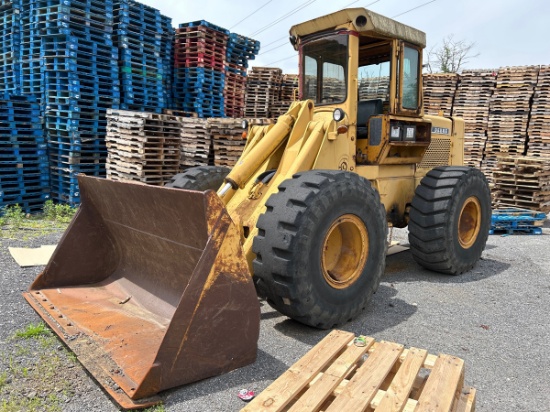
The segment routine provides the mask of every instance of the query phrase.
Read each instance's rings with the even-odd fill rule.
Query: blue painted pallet
[[[98,110],[88,108],[84,108],[78,111],[69,111],[52,109],[50,105],[50,107],[45,109],[44,116],[51,118],[71,119],[98,120],[105,120],[105,113]]]
[[[164,73],[163,67],[155,67],[145,66],[135,67],[124,64],[120,66],[120,71],[124,73],[141,75],[143,76],[156,78],[162,80]]]
[[[43,58],[53,57],[60,58],[83,59],[92,62],[96,62],[102,64],[111,64],[113,61],[118,59],[118,53],[111,47],[106,46],[103,48],[100,47],[95,50],[89,50],[82,47],[73,49],[61,44],[55,44],[55,46],[47,47],[44,44],[40,52],[40,57]]]
[[[140,50],[147,51],[151,50],[154,52],[158,51],[162,44],[163,38],[153,38],[139,33],[129,32],[122,30],[121,31],[117,30],[113,36],[113,40],[117,42],[119,48],[127,48],[134,51],[139,52]]]
[[[79,39],[91,41],[108,46],[112,46],[113,44],[111,37],[111,33],[100,32],[92,31],[86,31],[85,29],[77,30],[69,28],[59,27],[50,27],[52,28],[43,29],[40,34],[48,36],[57,35],[64,35],[75,36],[79,38]]]
[[[12,206],[16,204],[20,206],[23,212],[27,213],[31,213],[39,211],[43,208],[43,204],[45,200],[49,199],[49,194],[47,197],[39,199],[33,200],[24,200],[20,202],[15,203],[11,202],[6,202],[0,203],[0,208],[3,208],[7,206]]]
[[[34,21],[31,18],[31,26],[33,30],[46,31],[50,34],[48,31],[53,30],[53,32],[60,29],[64,31],[69,30],[76,35],[78,33],[85,33],[83,34],[93,33],[97,35],[108,34],[112,33],[113,29],[112,22],[105,23],[101,22],[97,22],[91,19],[83,19],[75,15],[59,13],[53,13],[46,15],[44,20]]]
[[[42,136],[43,133],[40,125],[33,125],[33,128],[19,129],[8,128],[0,127],[0,136],[9,137],[24,137],[26,136],[31,137],[35,137]]]
[[[0,201],[7,201],[5,200],[14,201],[21,201],[26,198],[34,198],[38,195],[43,194],[49,194],[49,185],[44,182],[28,182],[20,185],[16,185],[6,184],[0,186]]]
[[[510,234],[517,232],[523,232],[531,234],[541,234],[542,230],[541,227],[546,219],[546,213],[518,208],[506,208],[504,209],[498,209],[493,211],[491,219],[491,228],[489,233],[493,234],[502,232]]]
[[[61,131],[70,131],[87,130],[91,130],[99,132],[105,129],[106,125],[106,120],[101,121],[97,120],[77,119],[60,119],[50,118],[46,120],[45,125],[47,129],[53,129]]]
[[[34,1],[30,2],[29,8],[32,12],[37,8],[47,7],[49,6],[53,7],[59,5],[65,6],[70,8],[76,10],[88,11],[96,13],[108,12],[112,13],[113,7],[113,2],[108,0],[102,1],[83,1],[61,0],[47,0],[45,1],[41,0],[39,1]]]
[[[23,173],[20,173],[20,169],[11,173],[4,173],[0,175],[0,184],[6,184],[15,182],[19,182],[19,183],[27,181],[45,181],[49,180],[49,174],[45,171],[36,170],[28,171],[23,171]]]
[[[139,89],[145,89],[150,92],[155,90],[162,91],[166,81],[164,80],[153,77],[146,77],[139,75],[132,74],[132,76],[125,72],[125,76],[121,76],[120,81],[120,86],[121,90],[127,90],[128,88],[135,87]]]
[[[75,99],[71,97],[59,98],[55,97],[55,94],[51,94],[53,95],[45,96],[45,101],[46,105],[63,105],[69,107],[76,107],[81,106],[88,107],[92,106],[92,107],[105,110],[119,104],[120,102],[118,98],[106,97],[98,96],[94,96],[88,100],[87,95],[81,95],[79,99]]]
[[[151,105],[151,106],[127,103],[121,103],[120,108],[126,110],[139,111],[150,112],[159,113],[159,114],[163,112],[164,107],[158,107],[158,105]]]
[[[0,93],[0,100],[5,100],[7,105],[8,104],[16,104],[16,102],[36,103],[38,99],[34,96],[22,96],[14,95],[10,93]]]
[[[532,235],[542,235],[542,228],[536,227],[516,227],[514,228],[500,228],[490,229],[489,232],[490,235],[495,235],[500,234],[511,235],[521,233]]]
[[[44,71],[41,75],[41,81],[59,81],[72,82],[76,81],[79,82],[83,82],[84,84],[97,82],[105,84],[118,84],[118,73],[115,71],[110,72],[109,75],[87,74],[80,72],[76,72],[65,71],[61,72],[53,71]]]
[[[67,82],[55,79],[49,79],[48,81],[44,81],[41,89],[42,93],[49,92],[58,92],[62,93],[67,92],[78,99],[80,94],[92,94],[111,95],[113,96],[119,93],[119,87],[112,84],[114,83],[102,83],[98,82],[94,83],[82,82],[75,81]]]
[[[0,153],[0,160],[4,160],[17,159],[22,157],[31,158],[39,158],[47,154],[45,148],[40,149],[36,147],[11,147],[9,148],[2,148],[2,151]]]
[[[40,174],[44,176],[49,176],[49,166],[33,166],[25,167],[25,171],[22,170],[24,169],[19,167],[15,168],[12,166],[0,166],[0,178],[11,178],[14,176],[19,176],[24,179],[28,175],[32,176],[36,174]]]

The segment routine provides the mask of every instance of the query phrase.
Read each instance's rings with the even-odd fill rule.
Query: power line
[[[282,44],[277,46],[264,51],[263,52],[258,54],[258,56],[259,56],[272,51],[278,49],[282,47],[290,44],[291,43],[287,43],[286,38],[285,36],[285,42]]]
[[[290,59],[297,56],[298,55],[293,55],[271,63],[267,64],[267,66],[283,61]],[[259,54],[261,55],[284,46],[286,42],[285,43],[265,51]],[[276,43],[281,40],[286,39],[286,36],[284,36],[267,44],[263,47]],[[381,0],[376,0],[362,7],[366,8],[378,2]],[[361,0],[357,0],[350,3],[345,6],[343,6],[344,9],[348,7],[353,4],[354,4]],[[308,4],[302,3],[301,8],[299,7],[300,9],[305,7],[310,4],[317,0],[313,0]],[[284,17],[296,11],[296,9],[295,9],[285,15]],[[275,21],[271,24],[273,25],[279,22],[280,21]],[[269,25],[264,28],[268,28],[272,26],[271,25]],[[252,36],[258,33],[254,33],[250,36]],[[420,5],[416,8],[421,7]],[[436,0],[432,0],[432,2],[434,1]],[[263,31],[263,27],[262,30],[260,31]]]
[[[270,45],[278,42],[284,39],[287,40],[288,38],[288,36],[284,36],[282,37],[277,39],[267,44],[261,46],[266,47]]]
[[[273,22],[261,28],[250,35],[250,37],[252,37],[258,34],[279,23],[287,18],[291,16],[298,11],[312,4],[318,0],[307,0],[299,6],[292,10],[286,14],[273,21]]]
[[[399,14],[394,16],[391,17],[394,18],[395,18],[403,15],[410,12],[427,5],[436,1],[437,0],[432,0],[430,1],[429,1],[413,8]]]
[[[265,65],[267,66],[271,66],[273,64],[278,63],[282,61],[289,60],[289,59],[298,57],[298,54],[296,54],[291,56],[272,62]]]
[[[266,6],[274,0],[269,0],[263,5],[257,9],[253,12],[248,15],[231,27],[228,29],[230,30],[237,26],[244,21]]]
[[[365,8],[370,6],[374,4],[379,2],[381,0],[376,0],[364,6],[363,7]]]
[[[264,45],[262,45],[262,47],[266,47],[273,44],[285,39],[286,41],[288,36],[284,36],[282,37],[272,41],[271,42]],[[352,5],[362,0],[356,0],[342,7],[343,9],[347,8]],[[379,2],[381,0],[376,0],[364,6],[365,8],[370,6],[374,4]]]

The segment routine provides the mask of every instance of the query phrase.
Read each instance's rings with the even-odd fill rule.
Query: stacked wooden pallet
[[[371,337],[356,337],[350,332],[334,330],[246,406],[241,412],[264,411],[339,411],[438,411],[471,412],[475,410],[476,389],[464,385],[465,364],[463,360],[457,357],[443,354],[437,356],[429,354],[426,350],[415,348],[406,349],[403,345],[386,341],[377,342]]]
[[[426,114],[438,115],[442,111],[444,116],[450,116],[452,111],[452,107],[459,78],[458,74],[425,74],[423,77],[423,86],[424,110]]]
[[[487,132],[489,116],[489,104],[496,82],[496,75],[497,71],[492,69],[486,70],[481,69],[479,70],[464,70],[461,75],[454,101],[452,115],[463,118],[465,122],[464,155],[464,164],[469,166],[480,167],[485,147],[485,143],[487,139]]]
[[[137,181],[155,185],[162,185],[178,172],[180,159],[180,126],[178,118],[174,116],[152,113],[107,109],[107,129],[106,142],[108,153],[106,166],[108,178],[112,180],[126,180]]]
[[[503,67],[498,70],[496,87],[490,101],[487,139],[484,159],[481,168],[490,180],[490,171],[495,169],[498,157],[502,156],[523,155],[526,147],[527,129],[531,99],[537,80],[539,66],[524,66],[522,67]]]
[[[298,99],[298,75],[294,74],[286,74],[282,76],[282,81],[278,98],[270,107],[270,113],[269,117],[273,118],[277,118],[281,115],[286,113],[289,107],[294,100]]]
[[[203,118],[183,117],[179,117],[181,145],[181,159],[180,166],[183,168],[194,166],[204,166],[212,164],[213,160],[212,143],[208,128],[208,120]]]
[[[541,66],[531,108],[531,115],[528,130],[528,144],[527,155],[550,157],[550,66]]]
[[[213,141],[214,165],[219,166],[227,166],[231,167],[235,165],[243,150],[247,142],[243,138],[242,119],[234,118],[211,118],[208,122],[209,133]]]
[[[362,78],[359,83],[358,93],[360,101],[375,99],[380,99],[383,101],[389,101],[389,75],[380,77]]]
[[[493,203],[495,207],[517,207],[540,211],[546,213],[550,212],[550,158],[527,156],[509,156],[499,158],[496,169],[494,172]]]
[[[245,117],[269,117],[269,109],[278,98],[282,77],[282,71],[280,68],[258,67],[252,67],[252,70],[249,72],[246,87],[245,105],[244,112]]]

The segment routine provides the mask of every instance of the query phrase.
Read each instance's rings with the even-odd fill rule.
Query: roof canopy
[[[350,8],[310,20],[291,27],[290,34],[298,38],[311,34],[338,28],[339,27],[346,26],[362,34],[376,38],[390,39],[394,38],[405,41],[424,48],[426,44],[426,33],[401,23],[363,8]]]

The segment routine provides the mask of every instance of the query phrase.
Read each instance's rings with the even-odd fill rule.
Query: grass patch
[[[10,357],[7,371],[0,374],[0,412],[25,411],[42,411],[55,412],[63,410],[60,405],[65,403],[59,398],[73,398],[75,390],[67,378],[75,374],[67,365],[67,361],[64,357],[64,351],[54,352],[42,349],[34,352],[31,358],[15,358]]]
[[[62,410],[59,404],[59,399],[54,395],[49,395],[47,400],[35,397],[31,398],[26,398],[3,400],[0,406],[0,412],[9,412],[32,411],[58,412]]]
[[[145,409],[144,412],[165,412],[165,409],[164,404],[159,404],[161,405],[158,405]]]
[[[43,209],[43,215],[45,219],[56,222],[61,223],[69,223],[73,217],[77,209],[65,204],[55,204],[50,200],[45,202]]]
[[[7,382],[8,376],[7,372],[3,372],[1,373],[0,374],[0,390],[5,386]]]
[[[41,322],[36,324],[29,324],[25,329],[16,331],[14,334],[14,338],[24,339],[28,339],[37,338],[43,336],[51,336],[51,333],[49,329],[47,329],[44,323]]]
[[[11,205],[0,209],[0,237],[7,237],[11,238],[18,237],[25,239],[42,235],[58,230],[64,230],[75,214],[77,209],[68,205],[60,204],[54,204],[52,200],[47,200],[44,205],[42,214],[26,214],[19,205]]]

